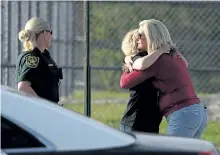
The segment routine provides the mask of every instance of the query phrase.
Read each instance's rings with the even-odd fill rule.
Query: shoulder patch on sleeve
[[[39,62],[39,57],[33,56],[34,55],[30,55],[26,57],[25,56],[26,62],[25,64],[29,67],[32,68],[36,68],[38,66]]]

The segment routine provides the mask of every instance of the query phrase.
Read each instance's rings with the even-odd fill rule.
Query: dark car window
[[[13,123],[1,116],[1,148],[4,149],[21,148],[32,148],[41,147],[45,147],[45,145],[43,144],[38,140],[30,134],[23,129]]]

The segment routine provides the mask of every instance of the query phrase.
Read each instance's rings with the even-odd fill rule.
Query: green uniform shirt
[[[28,52],[24,52],[19,55],[16,66],[17,75],[16,77],[18,82],[24,81],[28,81],[31,85],[32,89],[36,92],[37,95],[41,97],[57,103],[59,100],[59,80],[58,69],[56,65],[52,59],[47,53],[47,57],[39,51],[40,50],[36,48],[32,51]]]

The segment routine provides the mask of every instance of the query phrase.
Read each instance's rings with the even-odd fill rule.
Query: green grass
[[[111,127],[119,129],[119,123],[123,113],[125,109],[126,104],[92,104],[92,112],[91,110],[92,118],[94,119],[102,122],[107,125],[111,126]],[[209,122],[208,126],[205,131],[202,138],[203,139],[210,141],[217,145],[220,150],[220,122]],[[73,110],[77,112],[83,113],[83,104],[79,104],[75,105],[71,104],[65,104],[65,107],[71,110]],[[165,120],[163,120],[160,127],[160,131],[163,135],[166,132],[167,124]],[[116,94],[119,95],[121,94]],[[102,98],[103,100],[103,95]]]
[[[110,99],[128,99],[129,95],[129,93],[125,91],[124,92],[108,91],[93,91],[92,89],[91,94],[91,99],[94,100]],[[78,91],[74,91],[73,95],[73,99],[78,100],[83,100],[84,98],[84,91],[82,90],[76,90]],[[204,93],[198,93],[198,96],[206,96],[210,94]]]
[[[91,99],[93,100],[108,99],[128,99],[129,95],[129,93],[127,92],[123,92],[107,91],[91,91]],[[74,91],[73,95],[73,99],[79,100],[83,100],[84,98],[84,92],[82,91]]]

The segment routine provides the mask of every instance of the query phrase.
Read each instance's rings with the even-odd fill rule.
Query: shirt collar
[[[36,46],[33,50],[33,52],[37,53],[37,54],[41,53],[41,52]]]
[[[50,56],[50,54],[46,48],[42,53],[47,56]]]

